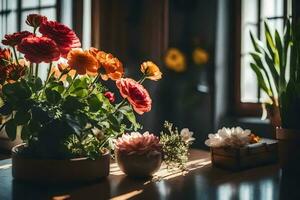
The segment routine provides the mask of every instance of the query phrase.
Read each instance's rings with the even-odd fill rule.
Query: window
[[[11,33],[22,30],[27,30],[31,27],[26,26],[25,20],[28,14],[33,13],[39,13],[46,16],[50,19],[57,20],[57,1],[55,0],[0,0],[0,22],[1,26],[0,31],[0,38],[3,38],[6,33]]]
[[[25,0],[0,0],[0,39],[4,38],[4,35],[8,33],[13,33],[18,31],[25,30],[32,31],[32,28],[25,23],[27,15],[34,13],[38,13],[46,16],[50,20],[55,20],[60,21],[66,25],[74,29],[82,41],[82,46],[85,48],[90,46],[91,40],[91,0]],[[40,63],[46,67],[40,67],[39,76],[43,79],[47,78],[46,77],[48,65]],[[76,19],[72,20],[75,14]]]
[[[240,112],[240,109],[250,109],[247,113],[258,114],[258,109],[260,109],[259,103],[266,101],[267,97],[262,90],[260,90],[258,86],[256,77],[254,73],[250,67],[251,56],[249,54],[253,49],[251,41],[249,32],[251,31],[255,36],[261,40],[264,40],[264,22],[266,19],[273,33],[276,28],[280,34],[283,34],[284,22],[285,16],[291,16],[291,0],[240,0],[240,7],[241,11],[240,16],[240,39],[241,41],[237,58],[239,58],[239,62],[237,62],[237,72],[238,87],[236,87],[237,98],[238,108],[238,112]]]

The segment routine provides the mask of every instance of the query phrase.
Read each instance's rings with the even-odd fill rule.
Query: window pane
[[[247,23],[251,22],[253,23],[257,23],[257,14],[258,12],[257,7],[258,9],[257,3],[258,5],[257,0],[242,0],[241,4],[242,8],[242,23]]]
[[[15,13],[16,8],[16,4],[17,0],[13,0],[9,1],[0,1],[0,10],[4,12],[0,16],[0,38],[3,38],[5,34],[10,33],[16,32],[17,27],[16,23],[12,23],[12,22],[16,22],[16,11]]]
[[[267,17],[270,17],[283,16],[284,12],[283,0],[261,0],[261,18],[263,19]]]
[[[61,19],[62,23],[63,23],[69,27],[72,28],[72,0],[61,0],[62,7],[61,14]]]
[[[41,6],[54,6],[56,4],[56,0],[41,0]]]
[[[56,20],[56,9],[54,8],[49,8],[45,9],[41,9],[41,15],[43,15],[47,17],[49,21],[50,20]]]
[[[83,48],[87,48],[90,47],[91,43],[91,0],[85,0],[84,2],[84,6],[83,23],[83,35],[82,44]]]
[[[250,36],[250,30],[254,36],[257,36],[257,27],[253,25],[248,25],[250,24],[246,25],[242,28],[242,29],[241,42],[241,52],[244,56],[244,54],[248,54],[249,52],[253,51],[253,47]]]
[[[39,0],[22,0],[21,2],[22,8],[32,8],[40,6],[39,5]]]
[[[251,102],[255,103],[258,101],[257,98],[258,96],[257,81],[256,77],[254,73],[250,67],[250,63],[251,59],[249,55],[246,55],[241,58],[241,102]]]

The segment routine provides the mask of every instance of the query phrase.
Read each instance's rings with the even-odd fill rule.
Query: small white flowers
[[[181,136],[183,141],[186,143],[192,143],[195,139],[196,138],[192,137],[193,136],[193,132],[189,131],[189,129],[187,128],[183,128],[180,133]]]
[[[212,147],[239,147],[244,146],[250,143],[251,142],[251,138],[249,137],[251,133],[251,131],[247,129],[245,130],[239,127],[231,128],[232,129],[223,127],[221,130],[220,128],[216,134],[210,134],[207,136],[210,138],[206,140],[205,143],[207,146]]]

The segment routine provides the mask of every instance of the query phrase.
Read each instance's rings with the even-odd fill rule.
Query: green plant
[[[270,98],[273,104],[280,107],[280,111],[282,127],[293,129],[300,129],[300,126],[298,114],[300,111],[300,44],[299,40],[300,32],[299,27],[294,20],[285,19],[285,29],[282,38],[276,29],[274,35],[271,34],[270,29],[267,23],[264,23],[265,31],[265,46],[262,45],[263,43],[255,38],[251,32],[250,33],[253,46],[255,51],[250,53],[254,61],[250,65],[257,77],[259,86]]]
[[[2,43],[10,47],[9,49],[0,50],[0,114],[6,118],[1,125],[1,131],[4,127],[11,141],[15,139],[18,133],[27,145],[23,152],[29,155],[44,158],[60,158],[85,156],[94,159],[101,156],[104,148],[110,149],[113,139],[127,131],[137,130],[142,127],[137,123],[134,111],[141,115],[151,110],[151,99],[147,91],[141,84],[147,79],[158,81],[161,77],[161,72],[155,64],[149,61],[141,65],[142,78],[138,81],[128,78],[124,78],[124,71],[122,63],[111,54],[92,48],[85,50],[72,47],[80,47],[80,42],[75,33],[67,27],[55,21],[48,21],[46,17],[34,14],[28,16],[26,23],[33,27],[33,33],[26,31],[6,35]],[[115,97],[104,85],[108,79],[113,80],[121,94],[121,102],[115,103]],[[38,66],[42,62],[49,63],[48,73],[44,82],[38,75],[39,68],[44,66]],[[25,59],[17,57],[16,49],[24,55]],[[35,35],[37,29],[42,36]]]
[[[185,165],[188,160],[188,153],[189,147],[194,139],[193,137],[192,139],[192,133],[191,131],[190,133],[188,129],[183,129],[180,134],[177,127],[173,127],[172,123],[166,121],[164,124],[164,129],[160,134],[160,144],[162,145],[163,159],[166,164],[168,168],[177,167],[180,169],[184,170],[185,169]]]

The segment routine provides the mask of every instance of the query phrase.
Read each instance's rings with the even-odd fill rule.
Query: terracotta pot
[[[294,130],[281,128],[277,128],[276,131],[276,138],[278,139],[279,143],[279,156],[280,164],[283,169],[295,169],[299,171],[300,171],[300,153],[299,149],[300,145],[300,130]]]
[[[280,127],[281,125],[281,123],[280,110],[278,106],[268,105],[266,107],[267,111],[267,115],[270,120],[271,124],[274,129],[274,131],[276,127]]]
[[[115,150],[115,154],[116,160],[120,168],[123,172],[129,176],[134,177],[149,177],[159,170],[160,167],[162,162],[162,156],[161,152],[155,151],[145,154],[141,155],[135,154],[129,155],[125,153],[120,152],[122,151]]]
[[[110,159],[110,155],[109,151],[100,158],[95,160],[93,160],[86,158],[80,158],[60,160],[50,159],[37,159],[30,157],[28,157],[18,154],[19,150],[26,147],[24,143],[13,147],[12,152],[12,174],[14,179],[21,180],[37,182],[49,183],[70,182],[82,182],[93,181],[105,177],[109,176]]]

